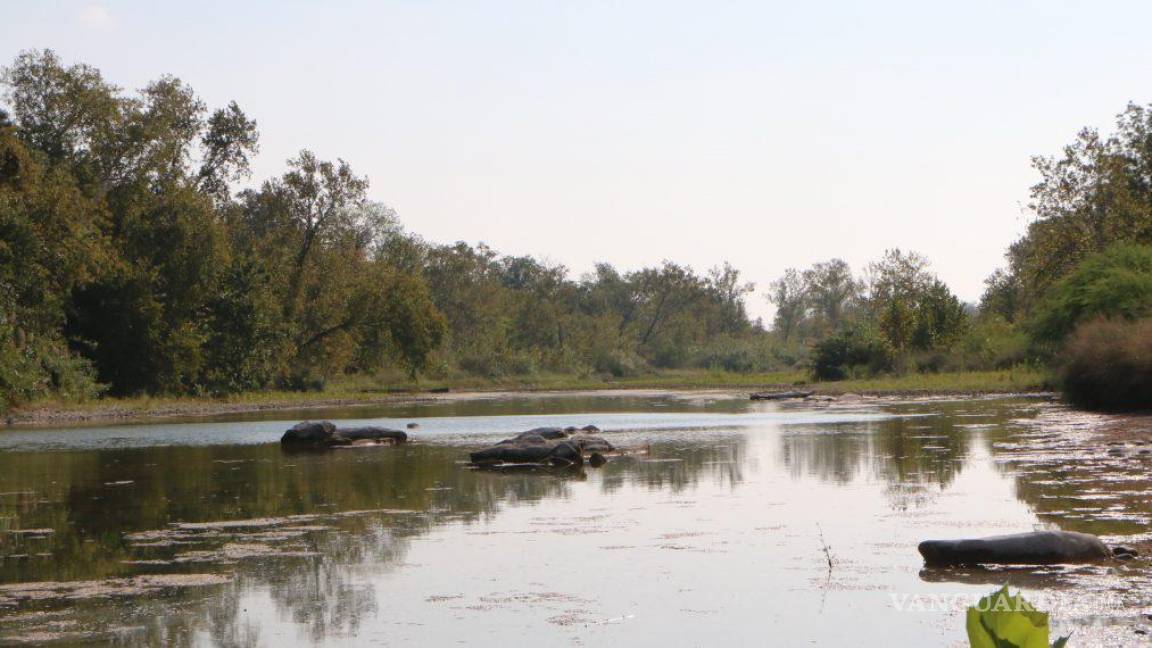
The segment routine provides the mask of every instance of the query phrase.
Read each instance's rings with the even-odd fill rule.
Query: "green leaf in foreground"
[[[1035,610],[1019,593],[1012,597],[1006,585],[999,590],[981,599],[976,605],[969,608],[967,612],[966,626],[971,648],[1049,648],[1049,614]],[[1067,636],[1054,643],[1052,648],[1063,648],[1067,641]]]

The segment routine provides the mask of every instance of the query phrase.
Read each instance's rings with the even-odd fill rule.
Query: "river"
[[[1001,570],[925,570],[915,547],[920,540],[1057,528],[1086,531],[1142,548],[1149,539],[1152,444],[1130,429],[1143,421],[1078,413],[1039,398],[770,403],[722,392],[460,398],[383,406],[106,426],[0,430],[0,643],[271,646],[352,645],[589,645],[966,646],[963,607],[1007,581],[1052,614],[1054,635],[1073,633],[1071,646],[1139,644],[1146,641],[1152,576],[1144,560],[1114,565]],[[479,472],[466,466],[467,452],[533,426],[599,426],[607,440],[638,451],[575,474]],[[419,425],[410,444],[301,454],[282,452],[277,439],[299,419],[323,416],[340,424]]]

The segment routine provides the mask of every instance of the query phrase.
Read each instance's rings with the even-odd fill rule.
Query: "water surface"
[[[1076,630],[1076,645],[1136,645],[1152,587],[1144,564],[1017,571],[924,571],[914,545],[922,539],[1024,531],[1046,526],[1088,531],[1131,543],[1147,541],[1149,457],[1134,444],[1093,445],[1102,422],[1036,399],[920,402],[752,403],[737,395],[698,394],[484,399],[324,411],[340,424],[421,425],[408,446],[296,454],[283,452],[276,441],[292,420],[270,413],[226,420],[0,432],[0,642],[83,642],[100,639],[132,645],[509,644],[715,645],[722,643],[785,645],[965,645],[962,610],[945,597],[979,597],[1007,580],[1053,605],[1057,630]],[[599,425],[614,444],[646,450],[576,474],[500,474],[470,470],[466,452],[532,426]]]

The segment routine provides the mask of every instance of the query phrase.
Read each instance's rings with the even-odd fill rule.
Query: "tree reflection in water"
[[[790,426],[781,437],[781,458],[794,477],[809,475],[834,484],[846,485],[859,479],[883,480],[894,507],[905,508],[951,484],[961,471],[968,457],[971,433],[956,426],[955,418],[934,416],[889,419],[871,423],[849,423],[815,426]]]
[[[372,583],[358,575],[366,566],[378,571],[401,565],[413,539],[446,524],[472,524],[494,516],[504,507],[572,497],[571,484],[584,474],[500,474],[470,470],[459,462],[465,454],[459,447],[416,443],[405,447],[288,455],[278,445],[144,448],[74,452],[29,452],[0,455],[0,529],[51,529],[38,537],[0,532],[0,586],[41,581],[93,581],[156,573],[228,573],[234,582],[224,586],[167,590],[162,604],[143,598],[19,601],[19,591],[0,592],[0,617],[9,616],[0,639],[43,627],[43,618],[28,614],[63,612],[57,630],[62,638],[83,639],[77,630],[157,645],[189,645],[202,633],[219,645],[251,645],[261,640],[260,624],[243,605],[261,595],[308,640],[354,635],[364,618],[381,613],[382,602]],[[650,456],[615,459],[597,473],[601,491],[608,494],[630,485],[677,492],[693,488],[702,478],[729,485],[741,483],[745,441],[743,434],[714,432],[652,445]]]

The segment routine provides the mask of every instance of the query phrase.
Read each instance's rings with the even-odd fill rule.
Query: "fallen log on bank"
[[[784,391],[762,392],[757,392],[750,395],[750,400],[779,400],[800,399],[812,396],[816,392],[810,391]]]

